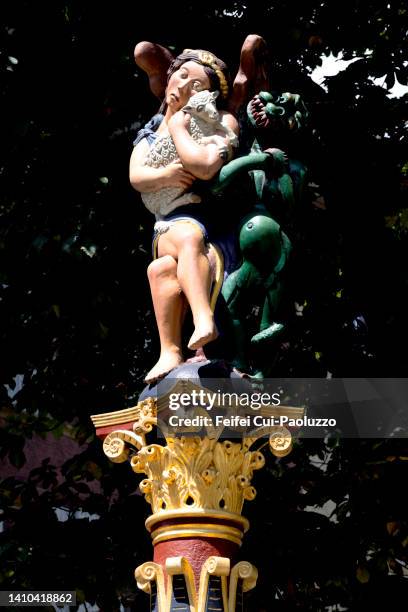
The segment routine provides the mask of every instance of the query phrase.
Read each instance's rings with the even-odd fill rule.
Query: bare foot
[[[146,383],[150,384],[162,378],[172,370],[183,363],[183,359],[180,351],[176,350],[174,351],[170,350],[162,353],[158,361],[155,365],[149,372],[144,379]]]
[[[213,317],[206,319],[202,318],[196,326],[188,344],[188,348],[191,350],[195,350],[202,347],[208,343],[214,340],[218,337],[218,332],[214,322]]]
[[[187,359],[186,362],[192,364],[207,361],[207,358],[202,347],[201,347],[196,350],[196,354],[192,357]]]

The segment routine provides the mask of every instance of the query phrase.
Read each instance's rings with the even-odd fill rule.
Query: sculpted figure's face
[[[205,71],[203,66],[193,61],[186,61],[170,78],[166,90],[166,103],[173,113],[181,109],[187,102],[192,95],[198,92],[206,89],[210,89],[210,81]]]

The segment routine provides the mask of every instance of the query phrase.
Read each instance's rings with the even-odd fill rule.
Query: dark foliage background
[[[151,219],[128,184],[128,162],[135,133],[159,106],[133,63],[133,45],[142,39],[156,41],[179,52],[185,47],[211,48],[236,71],[241,44],[249,32],[264,35],[271,51],[271,79],[277,87],[302,93],[311,111],[313,132],[306,159],[325,206],[319,207],[310,199],[298,216],[293,282],[292,335],[279,363],[283,373],[296,376],[406,376],[407,361],[407,182],[408,162],[404,129],[407,98],[391,99],[367,77],[387,75],[388,88],[397,80],[407,84],[406,39],[408,10],[403,0],[337,1],[178,2],[158,7],[147,3],[14,0],[2,3],[0,71],[1,81],[1,210],[0,249],[1,427],[0,432],[1,480],[0,589],[77,589],[78,601],[96,602],[100,610],[146,610],[147,598],[134,587],[133,569],[152,554],[142,523],[149,511],[142,497],[135,493],[136,478],[126,465],[109,465],[92,430],[89,415],[131,406],[141,389],[142,376],[157,355],[157,341],[145,271],[150,258]],[[402,491],[407,478],[408,449],[401,441],[345,441],[331,449],[320,442],[305,441],[285,460],[268,459],[267,468],[255,478],[259,498],[245,511],[253,523],[242,554],[260,569],[260,586],[249,596],[249,611],[389,609],[402,610],[407,597],[407,503]],[[368,50],[373,52],[327,82],[327,94],[309,79],[306,72],[320,63],[319,54],[343,51],[347,60]],[[330,500],[334,503],[331,518],[313,510]]]

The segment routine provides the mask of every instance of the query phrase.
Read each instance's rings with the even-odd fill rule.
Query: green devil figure
[[[283,149],[273,146],[276,142],[287,150],[291,136],[301,128],[307,117],[307,111],[299,95],[287,93],[274,96],[267,92],[261,92],[250,101],[247,108],[249,124],[255,133],[255,137],[250,154],[233,160],[222,169],[212,191],[217,195],[240,176],[250,173],[256,193],[257,202],[253,211],[242,220],[240,229],[239,242],[242,264],[224,282],[222,293],[233,321],[235,351],[234,364],[238,369],[260,378],[270,375],[277,357],[277,351],[286,326],[279,318],[285,284],[285,272],[292,247],[290,240],[274,217],[278,215],[289,229],[292,224],[294,209],[302,197],[306,174],[306,169],[302,162],[290,157]]]

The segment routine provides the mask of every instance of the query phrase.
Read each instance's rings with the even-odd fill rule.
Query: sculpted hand
[[[195,179],[195,178],[191,173],[184,169],[183,165],[179,162],[173,162],[164,169],[166,186],[169,187],[182,187],[183,189],[187,189],[191,186]]]
[[[180,128],[184,129],[188,129],[190,123],[191,115],[181,110],[175,113],[168,121],[168,128],[171,136],[173,136],[175,131]]]

